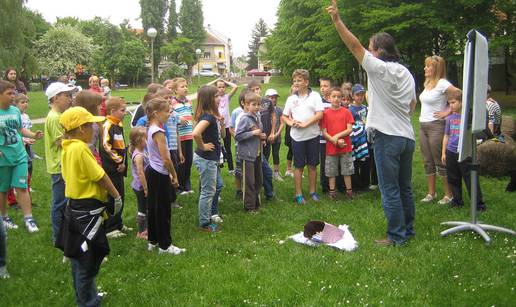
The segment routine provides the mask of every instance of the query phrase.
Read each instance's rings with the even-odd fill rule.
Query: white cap
[[[265,96],[279,96],[278,92],[274,89],[267,89],[265,93]]]
[[[45,93],[50,103],[50,99],[63,92],[68,92],[72,91],[76,89],[76,86],[71,85],[62,83],[63,82],[55,82],[51,84],[50,84],[46,90]]]

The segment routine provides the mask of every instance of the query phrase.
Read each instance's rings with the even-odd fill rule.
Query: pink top
[[[320,235],[321,236],[321,240],[322,242],[331,244],[336,242],[342,239],[344,234],[344,231],[335,226],[334,225],[325,223],[324,229],[323,230]]]
[[[230,119],[229,106],[230,102],[229,95],[227,94],[223,95],[225,96],[220,97],[220,100],[218,108],[219,113],[224,119],[225,124],[225,128],[229,128],[230,126]]]

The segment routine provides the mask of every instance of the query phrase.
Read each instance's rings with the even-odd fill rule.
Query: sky
[[[260,17],[264,19],[269,28],[273,28],[277,19],[276,12],[280,0],[202,0],[203,5],[204,25],[210,24],[213,29],[232,40],[234,56],[247,55],[248,45],[252,35],[252,30]],[[65,17],[72,16],[81,19],[91,19],[96,16],[109,19],[112,24],[119,24],[125,19],[129,19],[132,28],[141,28],[139,0],[29,0],[26,5],[32,10],[39,11],[48,22],[54,23],[58,17]],[[180,8],[181,0],[176,0],[177,10]]]

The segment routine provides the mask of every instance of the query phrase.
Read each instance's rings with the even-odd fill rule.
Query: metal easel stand
[[[440,223],[441,225],[456,226],[440,232],[441,236],[445,237],[451,234],[458,232],[471,230],[479,234],[485,241],[486,245],[491,244],[491,239],[485,230],[489,230],[494,231],[507,233],[516,237],[516,232],[510,229],[492,225],[478,223],[477,218],[477,201],[478,195],[477,195],[478,173],[479,164],[477,163],[476,140],[476,135],[473,133],[472,148],[472,160],[471,164],[472,168],[471,173],[471,222],[452,221]]]

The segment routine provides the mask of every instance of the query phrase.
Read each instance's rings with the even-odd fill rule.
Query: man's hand
[[[340,17],[337,5],[336,0],[332,0],[332,1],[331,5],[326,8],[327,13],[331,16],[333,22],[337,22],[340,18]]]
[[[118,196],[118,197],[114,199],[114,215],[118,214],[121,211],[123,204],[121,196]]]

